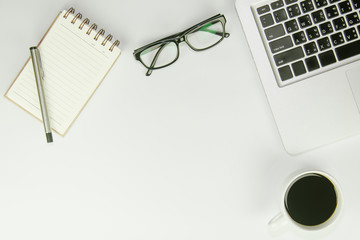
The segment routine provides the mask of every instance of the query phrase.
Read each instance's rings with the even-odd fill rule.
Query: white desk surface
[[[360,212],[360,146],[360,135],[296,156],[290,156],[284,150],[236,13],[233,0],[139,0],[69,1],[21,0],[22,1],[0,1],[0,20],[1,24],[0,93],[4,94],[29,56],[29,47],[39,41],[59,11],[73,7],[105,30],[121,40],[122,54],[89,103],[64,138],[54,134],[54,144],[46,144],[42,124],[6,99],[0,97],[0,239],[8,240],[33,239],[39,240],[88,239],[176,240],[223,239],[301,239],[296,233],[289,231],[275,238],[268,231],[267,222],[278,212],[283,183],[288,176],[299,169],[312,168],[326,171],[335,177],[343,188],[344,206],[341,219],[332,232],[325,239],[359,239],[358,219]],[[203,52],[194,52],[183,43],[179,60],[171,66],[154,72],[150,78],[145,76],[146,69],[131,56],[134,49],[187,28],[218,13],[223,13],[228,21],[226,27],[231,36],[216,47]]]

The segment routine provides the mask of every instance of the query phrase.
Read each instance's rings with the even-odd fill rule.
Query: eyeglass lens
[[[204,24],[206,25],[200,27],[189,34],[187,36],[187,41],[189,45],[195,49],[200,50],[208,48],[216,44],[223,39],[224,33],[224,29],[222,23],[219,21],[211,23]]]
[[[141,52],[140,57],[145,66],[149,68],[157,68],[162,67],[169,64],[176,60],[178,54],[178,50],[177,46],[175,42],[169,42],[167,43],[163,43],[156,45],[144,50],[145,51]]]

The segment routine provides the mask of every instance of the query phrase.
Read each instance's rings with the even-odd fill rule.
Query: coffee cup
[[[333,224],[338,218],[342,208],[343,199],[339,184],[337,182],[332,176],[322,171],[313,170],[311,171],[306,171],[293,175],[287,183],[282,195],[280,211],[269,223],[270,230],[273,232],[278,232],[281,230],[287,229],[286,226],[305,232],[317,231],[325,229],[328,229],[328,226]]]

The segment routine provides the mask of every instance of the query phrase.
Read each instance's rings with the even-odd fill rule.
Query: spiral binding
[[[81,13],[77,13],[76,15],[71,22],[73,25],[79,17],[80,20],[82,18],[82,14]]]
[[[112,40],[113,36],[110,34],[108,34],[104,39],[101,44],[102,46],[106,46],[107,42],[109,42]],[[81,30],[82,30],[85,25],[89,25],[90,21],[88,18],[85,18],[80,24],[78,28]],[[93,30],[96,31],[97,29],[97,24],[93,23],[88,29],[86,32],[87,35],[91,35],[90,34]],[[103,36],[105,35],[105,31],[104,29],[100,29],[96,34],[94,38],[95,41],[98,41],[98,38],[101,36],[99,35]],[[73,18],[71,21],[72,24],[75,24],[77,20],[81,20],[82,19],[82,15],[81,13],[77,13]],[[74,14],[75,13],[75,9],[71,7],[67,11],[63,16],[66,20],[70,14]],[[115,47],[120,45],[120,41],[118,40],[116,40],[110,47],[108,50],[112,52],[113,51]]]
[[[65,13],[63,17],[64,17],[66,20],[68,16],[71,12],[72,14],[76,11],[75,10],[74,8],[69,8],[67,12]]]
[[[87,18],[85,18],[79,26],[79,29],[82,30],[82,29],[85,24],[89,24],[90,22],[91,21]]]
[[[112,46],[108,49],[112,52],[115,46],[119,46],[120,45],[120,41],[118,40],[117,40],[111,45]]]
[[[94,39],[97,40],[98,40],[98,39],[100,35],[104,35],[105,34],[105,30],[104,29],[100,29],[96,35],[95,35]]]
[[[87,35],[91,35],[90,34],[92,30],[96,30],[97,29],[97,25],[94,23],[93,23],[86,33]]]
[[[107,36],[103,41],[101,44],[101,45],[105,46],[107,42],[107,41],[111,41],[113,36],[111,34],[107,35]]]

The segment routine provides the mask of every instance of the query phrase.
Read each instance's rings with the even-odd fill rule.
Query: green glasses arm
[[[223,32],[216,31],[211,29],[207,29],[214,24],[210,23],[208,24],[207,24],[199,29],[199,31],[202,31],[211,33],[219,36],[223,36]],[[230,34],[229,33],[225,33],[225,35],[224,35],[226,38],[230,36]]]

